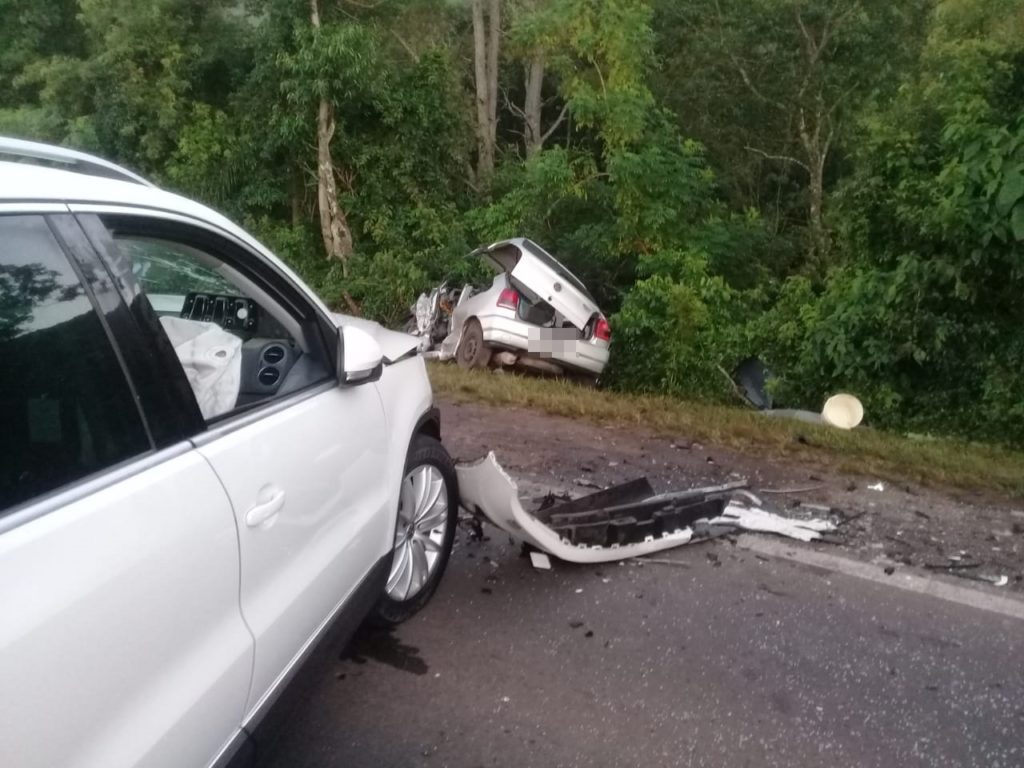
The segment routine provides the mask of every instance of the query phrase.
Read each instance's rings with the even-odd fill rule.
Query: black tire
[[[406,600],[395,600],[385,589],[373,610],[370,618],[378,625],[391,626],[399,624],[411,617],[426,605],[434,593],[443,575],[449,560],[457,527],[459,498],[457,477],[452,459],[438,440],[421,434],[413,436],[402,475],[403,479],[416,468],[423,465],[431,465],[439,471],[444,481],[448,504],[446,528],[437,561],[432,572],[422,588]]]
[[[456,354],[456,359],[459,366],[467,369],[488,367],[491,357],[491,350],[485,344],[482,328],[478,320],[470,319],[465,324]]]

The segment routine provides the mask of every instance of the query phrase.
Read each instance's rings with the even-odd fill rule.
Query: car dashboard
[[[175,315],[183,319],[214,324],[242,339],[240,384],[236,407],[247,405],[277,394],[288,375],[304,355],[302,351],[280,324],[253,300],[243,296],[197,292],[191,292],[182,297],[160,296],[153,303],[158,315]]]

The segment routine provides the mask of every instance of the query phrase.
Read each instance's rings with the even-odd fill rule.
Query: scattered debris
[[[850,430],[860,425],[864,415],[863,406],[857,398],[849,394],[841,393],[829,397],[820,413],[801,409],[781,409],[763,408],[759,411],[767,416],[792,419],[808,423],[825,425],[845,430]]]
[[[999,587],[1007,585],[1010,579],[1005,575],[998,575],[978,574],[962,568],[947,570],[951,574],[966,579],[987,583]]]
[[[529,551],[531,562],[534,568],[542,570],[551,570],[552,566],[548,555],[537,551]]]
[[[605,562],[647,555],[690,542],[741,530],[775,533],[804,541],[820,539],[822,534],[837,529],[833,522],[823,519],[801,520],[787,518],[763,509],[759,499],[745,490],[747,483],[742,481],[657,495],[644,477],[570,501],[556,502],[529,512],[522,506],[516,483],[499,465],[493,452],[476,463],[456,465],[463,505],[526,544],[570,562],[585,563]]]
[[[460,515],[458,519],[458,524],[466,528],[469,541],[474,542],[481,542],[484,538],[483,530],[481,522],[477,517],[470,515]]]
[[[884,492],[885,488],[884,484],[880,481],[872,485],[867,486],[868,489],[873,491]]]
[[[691,565],[689,563],[679,560],[665,558],[644,557],[638,559],[638,562],[645,563],[668,565],[690,569]]]
[[[821,485],[817,485],[813,486],[792,488],[772,489],[760,489],[760,492],[766,494],[798,494],[811,492],[819,490],[824,486]]]
[[[835,526],[832,522],[823,519],[801,520],[786,518],[766,510],[754,507],[747,508],[731,502],[722,515],[708,521],[712,525],[732,525],[748,531],[774,533],[807,542],[821,538],[822,533],[835,530]]]
[[[740,362],[736,368],[731,378],[735,383],[741,395],[759,410],[770,410],[773,406],[773,401],[767,383],[773,376],[760,358],[750,357]]]
[[[980,567],[981,563],[973,563],[951,562],[949,563],[940,564],[930,563],[925,563],[923,567],[929,570],[948,570],[950,571],[966,569],[972,569]]]
[[[775,409],[760,411],[766,416],[781,418],[786,418],[814,424],[823,424],[821,414],[811,411],[796,409]]]
[[[821,514],[830,514],[834,511],[829,505],[817,504],[813,503],[799,502],[798,507],[809,511]]]

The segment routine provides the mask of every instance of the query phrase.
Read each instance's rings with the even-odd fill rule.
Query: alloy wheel
[[[386,589],[388,596],[397,601],[405,601],[416,595],[430,579],[439,564],[448,522],[448,492],[444,478],[437,468],[429,464],[423,464],[410,470],[402,481],[394,548],[394,558]]]

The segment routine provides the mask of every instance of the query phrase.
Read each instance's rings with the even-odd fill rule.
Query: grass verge
[[[667,397],[628,395],[585,388],[562,380],[539,379],[484,371],[465,371],[454,365],[432,363],[428,367],[435,392],[455,401],[475,401],[494,405],[522,407],[599,424],[642,429],[660,435],[685,437],[749,453],[770,454],[777,457],[829,466],[839,471],[972,490],[990,490],[1018,498],[1024,497],[1024,453],[993,446],[946,439],[914,438],[872,429],[842,430],[783,419],[771,419],[748,409],[683,401]]]

